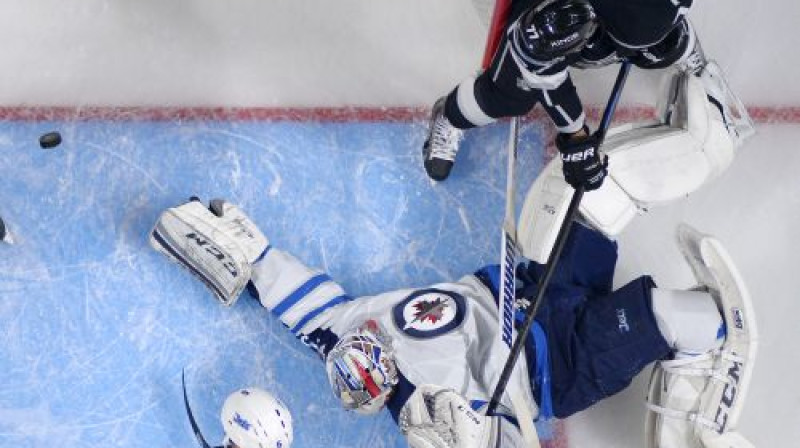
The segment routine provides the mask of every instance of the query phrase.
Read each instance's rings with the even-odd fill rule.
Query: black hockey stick
[[[486,411],[486,415],[493,415],[508,384],[509,379],[532,325],[535,316],[543,300],[544,294],[555,271],[555,267],[565,244],[567,236],[578,212],[579,206],[585,191],[583,186],[574,191],[567,212],[547,261],[544,273],[538,285],[536,296],[531,305],[526,311],[525,320],[521,328],[519,328],[508,358],[505,364]],[[596,134],[598,151],[602,144],[619,100],[631,66],[630,62],[626,60],[622,63]]]
[[[185,382],[185,369],[182,373],[182,381],[183,395],[186,412],[191,426],[195,436],[198,442],[202,448],[212,448],[206,441],[199,429],[190,407],[188,400]],[[216,448],[224,448],[222,447],[213,447]]]

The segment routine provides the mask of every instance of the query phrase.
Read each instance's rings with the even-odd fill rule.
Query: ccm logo
[[[220,249],[213,245],[207,240],[197,235],[197,234],[193,232],[185,235],[187,239],[192,240],[199,246],[204,248],[206,252],[221,262],[224,268],[234,277],[238,277],[238,272],[233,261],[227,259],[227,257]]]
[[[728,370],[727,375],[728,382],[725,384],[714,421],[719,425],[718,433],[722,434],[725,430],[728,420],[729,414],[735,402],[741,377],[743,366],[741,362],[733,362]]]
[[[595,148],[589,148],[583,151],[567,154],[562,154],[562,160],[565,162],[577,162],[587,160],[595,156]]]

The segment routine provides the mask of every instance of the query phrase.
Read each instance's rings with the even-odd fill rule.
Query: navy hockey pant
[[[585,409],[600,400],[624,389],[639,372],[652,362],[667,357],[672,351],[658,329],[651,305],[651,290],[656,286],[649,276],[639,277],[616,291],[611,291],[613,271],[616,260],[616,245],[598,233],[576,224],[573,229],[544,300],[536,316],[536,322],[545,335],[546,343],[530,334],[526,347],[527,357],[530,361],[535,396],[541,408],[543,417],[553,416],[562,418]],[[536,280],[543,272],[543,266],[532,264],[519,276],[527,280],[526,295],[532,296]],[[536,367],[537,343],[546,345],[549,382],[542,383],[542,366]]]

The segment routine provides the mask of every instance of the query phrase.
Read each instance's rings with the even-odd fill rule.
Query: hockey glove
[[[576,189],[582,185],[586,191],[596,190],[601,186],[608,171],[608,165],[607,158],[599,153],[596,136],[592,135],[584,137],[560,133],[556,138],[556,145],[560,153],[563,164],[563,171],[566,182]],[[583,131],[588,131],[585,127]]]
[[[204,282],[224,305],[233,305],[251,278],[252,265],[263,253],[269,244],[268,240],[251,220],[236,206],[221,200],[213,200],[208,208],[194,198],[187,203],[170,209],[162,213],[150,236],[150,243],[152,247],[191,272]]]

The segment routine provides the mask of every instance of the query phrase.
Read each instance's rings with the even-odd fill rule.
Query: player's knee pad
[[[159,218],[150,235],[150,243],[152,247],[188,270],[205,283],[222,303],[229,306],[235,302],[250,280],[252,263],[264,252],[268,245],[268,240],[251,220],[236,206],[221,200],[213,200],[209,209],[196,199],[180,206],[167,209]]]
[[[721,446],[746,447],[750,444],[736,433],[740,415],[744,405],[756,356],[757,334],[753,307],[745,285],[733,262],[719,241],[684,225],[679,229],[678,239],[683,253],[702,289],[711,295],[722,315],[725,326],[724,342],[720,348],[693,356],[686,356],[659,362],[654,368],[649,387],[648,400],[649,412],[646,419],[646,438],[648,447],[716,447]]]

